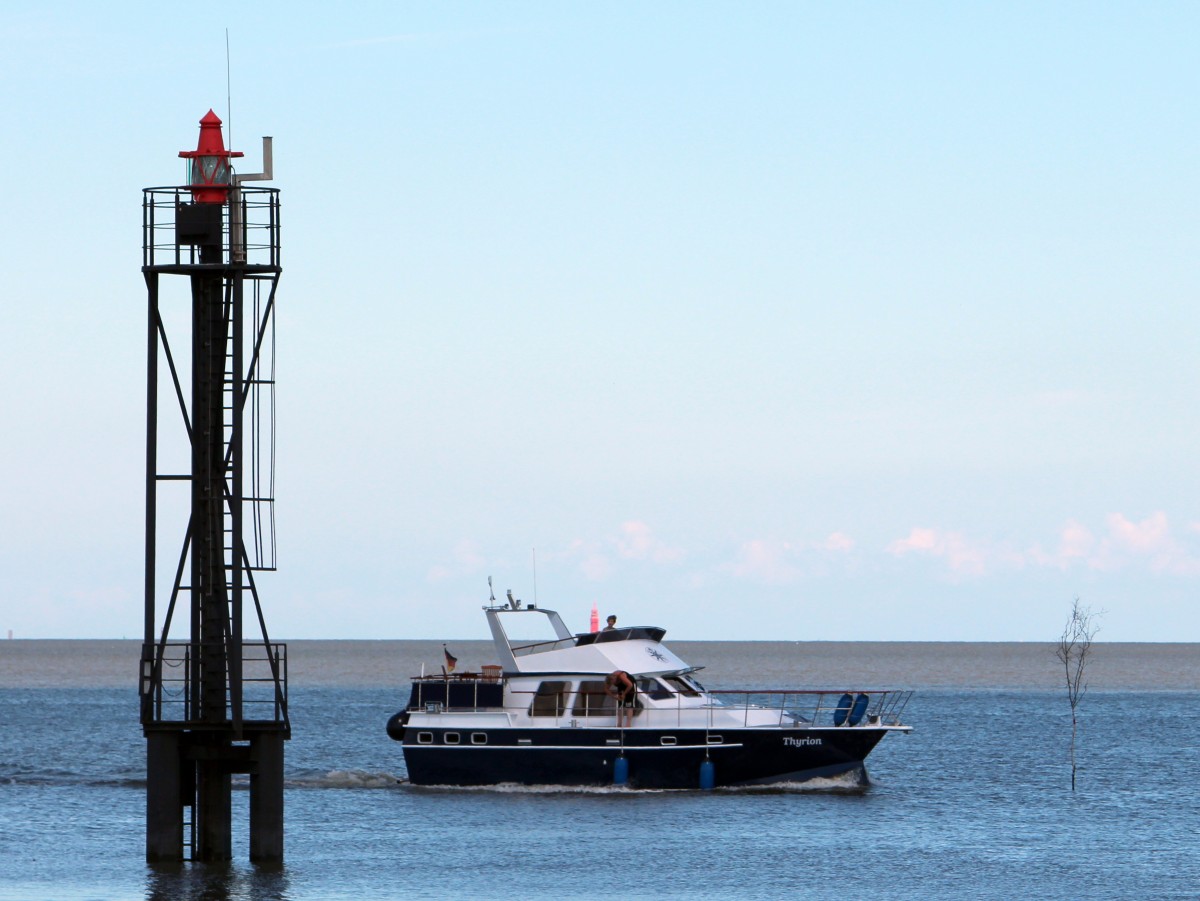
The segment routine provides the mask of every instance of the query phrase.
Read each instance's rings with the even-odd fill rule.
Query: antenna
[[[534,604],[536,607],[538,601],[537,584],[536,557],[536,548],[532,548],[532,555],[533,577],[534,599]]]
[[[225,28],[226,67],[227,93],[227,105],[226,126],[229,139],[229,148],[234,147],[232,123],[231,94],[231,75],[230,52],[229,29]]]
[[[494,605],[495,599],[494,590],[492,582],[492,578],[489,574],[488,578],[489,592],[490,596],[490,600]]]

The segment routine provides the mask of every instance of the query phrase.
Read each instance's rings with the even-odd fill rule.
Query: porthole
[[[672,746],[677,744],[677,740],[675,736],[661,736],[660,741],[662,745],[667,746]]]
[[[708,744],[723,744],[723,736],[719,735],[709,735],[707,739]]]
[[[419,732],[417,735],[417,740],[418,744],[432,744],[433,740],[433,732]]]
[[[445,732],[443,739],[444,743],[450,745],[455,745],[460,743],[460,734],[456,732]]]
[[[486,733],[478,732],[473,732],[470,737],[471,744],[476,745],[485,745],[488,741],[488,737]]]

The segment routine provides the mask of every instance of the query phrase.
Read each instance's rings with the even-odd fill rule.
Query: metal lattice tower
[[[243,154],[224,150],[220,121],[211,110],[201,121],[198,149],[179,154],[189,160],[188,185],[143,190],[143,269],[148,299],[145,627],[140,679],[141,720],[147,741],[147,860],[155,861],[231,859],[231,775],[250,774],[250,859],[277,862],[283,855],[283,743],[289,736],[286,646],[270,642],[253,573],[275,568],[274,511],[274,308],[280,268],[279,190],[242,184],[271,179],[271,141],[264,138],[264,172],[237,176],[229,161]],[[158,602],[160,512],[177,514],[181,544],[167,601],[160,614]],[[177,431],[160,430],[159,407],[169,405],[172,388],[180,417]],[[159,452],[174,447],[177,457],[186,449],[185,472],[162,471]],[[248,641],[242,631],[252,603],[258,628]],[[160,397],[160,364],[166,362],[170,388]],[[175,354],[190,351],[190,367]]]

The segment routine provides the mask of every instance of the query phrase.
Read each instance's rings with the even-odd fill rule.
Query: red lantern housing
[[[242,152],[227,151],[224,146],[221,128],[222,122],[212,109],[200,120],[200,132],[196,151],[181,151],[178,156],[189,160],[188,186],[195,203],[224,204],[227,200],[231,184],[231,169],[229,163],[231,158],[244,156]]]

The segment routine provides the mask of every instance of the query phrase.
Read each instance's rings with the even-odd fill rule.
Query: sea
[[[667,641],[710,688],[914,689],[904,717],[913,732],[888,736],[868,759],[869,785],[837,779],[770,787],[703,791],[567,790],[550,786],[461,789],[408,786],[400,747],[385,735],[386,720],[406,701],[410,676],[441,668],[441,641],[300,641],[288,643],[292,740],[286,745],[286,847],[283,865],[260,867],[248,862],[248,790],[235,782],[233,862],[148,866],[144,859],[145,755],[136,690],[139,644],[133,641],[0,640],[0,899],[194,901],[388,899],[966,899],[1194,899],[1200,897],[1200,645],[1097,643],[1087,673],[1089,687],[1079,706],[1076,789],[1071,788],[1071,717],[1063,671],[1049,643],[677,642]],[[447,642],[464,667],[494,662],[489,642]]]

